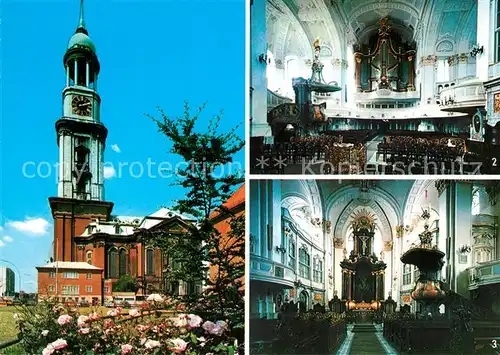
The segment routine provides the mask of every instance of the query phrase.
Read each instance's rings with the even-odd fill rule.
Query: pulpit
[[[383,261],[379,260],[373,251],[375,224],[375,216],[365,210],[361,210],[353,216],[352,229],[353,229],[354,247],[349,256],[340,263],[342,270],[342,298],[347,301],[348,309],[371,309],[376,310],[380,308],[380,301],[384,299],[384,276],[386,265]]]

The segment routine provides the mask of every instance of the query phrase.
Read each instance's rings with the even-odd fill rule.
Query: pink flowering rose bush
[[[68,354],[132,354],[236,354],[238,347],[226,320],[206,320],[198,315],[189,313],[183,308],[168,302],[162,302],[158,299],[128,311],[116,308],[106,310],[96,309],[84,314],[77,309],[72,309],[49,302],[40,302],[35,306],[21,308],[17,318],[17,322],[20,332],[21,343],[27,353],[45,355]]]

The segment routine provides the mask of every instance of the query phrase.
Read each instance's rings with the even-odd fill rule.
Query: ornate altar
[[[380,308],[380,302],[384,297],[384,276],[386,265],[383,261],[379,260],[373,251],[373,247],[375,227],[375,216],[364,209],[354,213],[352,224],[354,243],[354,247],[349,256],[340,263],[342,270],[342,297],[347,303],[349,309],[366,309],[376,310]]]
[[[367,45],[360,46],[359,50],[354,53],[357,90],[359,92],[369,92],[381,90],[400,92],[415,91],[414,78],[414,64],[416,51],[406,43],[395,33],[393,33],[387,17],[380,19],[380,26],[377,34],[373,36]]]

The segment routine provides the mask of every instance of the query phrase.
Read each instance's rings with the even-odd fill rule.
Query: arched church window
[[[303,312],[307,310],[308,302],[308,295],[306,291],[302,291],[299,296],[299,311]]]
[[[127,252],[125,249],[121,249],[119,253],[119,275],[122,276],[127,274]]]
[[[113,248],[109,250],[108,255],[108,277],[112,278],[116,278],[117,276],[117,258],[118,254],[116,248]]]
[[[472,204],[471,211],[472,215],[476,215],[480,213],[480,201],[479,190],[477,189],[473,191],[472,198]]]
[[[354,239],[352,233],[347,239],[347,248],[346,248],[348,253],[350,253],[353,249],[354,251]]]
[[[322,283],[323,281],[323,262],[321,259],[317,258],[314,259],[313,272],[313,281],[318,283]]]
[[[403,274],[402,283],[403,285],[407,285],[411,284],[411,265],[409,264],[403,264]]]
[[[293,268],[295,271],[296,263],[296,247],[295,242],[292,237],[291,239],[290,237],[289,244],[289,248],[288,252],[289,256],[289,266]]]
[[[299,251],[299,276],[308,279],[310,279],[310,256],[306,249],[302,247]]]
[[[293,79],[301,76],[299,59],[295,58],[290,58],[286,60],[285,74],[286,80],[286,94],[290,97],[294,97],[294,94],[292,84]]]
[[[275,62],[274,56],[271,51],[267,50],[267,62],[266,69],[267,85],[268,89],[272,91],[276,91],[279,87],[279,83],[277,79],[276,63]]]
[[[149,275],[153,275],[154,273],[154,250],[152,249],[147,249],[146,252],[146,274]]]
[[[92,265],[92,251],[88,251],[86,254],[86,262],[91,265]]]

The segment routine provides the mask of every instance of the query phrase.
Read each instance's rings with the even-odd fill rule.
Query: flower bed
[[[226,321],[222,320],[206,320],[195,314],[182,313],[181,307],[170,301],[155,299],[138,308],[125,311],[119,307],[110,309],[105,316],[95,312],[83,314],[77,310],[48,301],[33,307],[22,307],[14,316],[20,330],[21,343],[26,353],[47,355],[58,354],[178,354],[236,354],[237,344]]]

